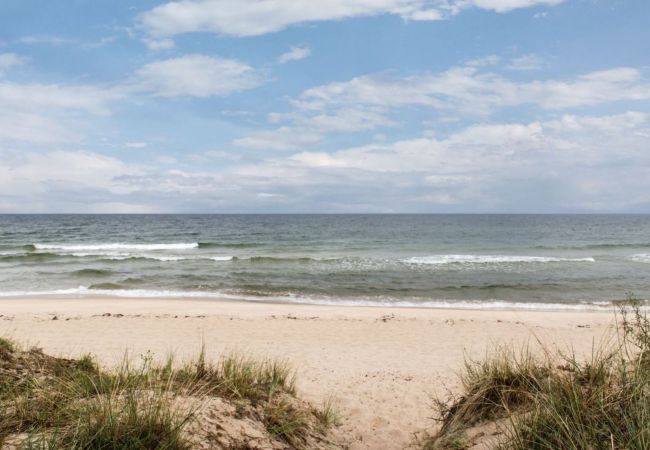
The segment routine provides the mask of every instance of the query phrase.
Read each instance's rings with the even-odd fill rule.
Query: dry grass
[[[467,362],[462,378],[463,394],[447,402],[439,402],[439,415],[442,425],[437,433],[424,439],[418,446],[424,449],[458,449],[469,448],[476,443],[469,439],[472,430],[487,424],[496,425],[500,430],[500,435],[481,441],[484,448],[525,450],[546,449],[650,449],[650,323],[641,302],[630,296],[617,307],[618,328],[618,340],[595,349],[591,358],[586,361],[545,348],[538,359],[527,349],[518,353],[502,348],[482,361]]]
[[[268,431],[274,436],[285,441],[296,448],[303,448],[307,443],[312,424],[310,411],[301,408],[299,404],[284,396],[273,396],[264,408],[264,423]]]
[[[10,341],[0,338],[0,446],[5,443],[15,448],[34,449],[124,449],[133,450],[156,449],[179,450],[192,448],[193,442],[184,430],[196,419],[196,414],[207,400],[218,398],[237,405],[237,411],[266,429],[270,440],[278,440],[286,448],[303,448],[326,439],[321,417],[324,413],[296,397],[294,372],[284,361],[258,360],[238,355],[228,355],[215,364],[206,363],[204,352],[195,361],[175,370],[172,360],[161,366],[154,365],[150,356],[144,357],[141,364],[135,368],[126,361],[115,371],[102,371],[90,356],[75,360],[51,357],[36,349],[23,351]]]
[[[341,417],[336,408],[334,404],[334,400],[332,396],[328,396],[325,400],[320,408],[314,408],[313,413],[318,419],[320,423],[321,428],[326,431],[341,424]]]
[[[271,360],[258,360],[254,358],[233,354],[225,356],[215,365],[207,363],[203,351],[202,351],[196,362],[184,366],[177,374],[180,381],[199,384],[210,393],[219,395],[234,400],[245,400],[255,404],[268,401],[276,393],[284,393],[295,396],[295,375],[289,364],[283,361]]]

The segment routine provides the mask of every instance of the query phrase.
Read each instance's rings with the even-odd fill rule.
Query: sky
[[[650,1],[646,0],[91,0],[0,0],[0,213],[650,213]]]

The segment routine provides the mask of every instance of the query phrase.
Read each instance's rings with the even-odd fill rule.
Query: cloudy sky
[[[0,212],[650,212],[650,2],[646,0],[185,0],[170,2],[159,0],[1,0],[0,5]]]

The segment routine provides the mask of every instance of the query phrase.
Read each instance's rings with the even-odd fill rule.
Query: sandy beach
[[[0,303],[0,335],[12,338],[25,345],[35,345],[54,355],[75,356],[91,352],[105,367],[117,364],[128,354],[135,361],[148,353],[161,360],[172,354],[180,360],[196,356],[204,344],[208,357],[215,359],[227,352],[241,352],[253,355],[286,359],[297,369],[299,389],[303,397],[318,404],[331,395],[344,421],[336,431],[351,449],[402,448],[410,442],[414,432],[432,427],[431,395],[443,395],[457,386],[457,373],[466,357],[480,357],[499,344],[533,345],[539,342],[573,350],[580,356],[588,356],[594,344],[612,334],[613,314],[600,312],[499,311],[343,307],[185,299],[102,298],[57,298],[3,299]]]
[[[0,450],[441,450],[650,449],[650,14],[650,0],[231,0],[55,1],[0,0]]]

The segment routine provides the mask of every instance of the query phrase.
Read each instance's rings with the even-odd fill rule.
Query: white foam
[[[73,295],[88,291],[87,287],[81,286],[77,288],[64,289],[45,291],[10,291],[0,292],[0,297],[14,297],[37,296],[43,296],[66,295]]]
[[[208,257],[207,259],[215,261],[229,261],[233,260],[233,256],[211,256],[213,257]]]
[[[180,261],[190,259],[188,258],[177,256],[168,256],[170,255],[164,256],[142,255],[134,255],[135,258],[139,258],[155,260],[159,261],[168,262]]]
[[[357,306],[380,307],[444,309],[498,310],[520,310],[543,311],[602,311],[611,309],[611,302],[569,303],[513,302],[496,300],[484,301],[436,300],[416,302],[418,301],[399,301],[385,302],[358,300],[334,299],[310,299],[306,301],[299,299],[288,299],[284,301],[292,303],[304,303],[335,306]]]
[[[646,253],[642,253],[644,254],[637,254],[629,256],[628,259],[632,260],[637,262],[650,263],[650,254]]]
[[[0,292],[0,297],[24,297],[29,296],[33,297],[50,296],[66,296],[71,295],[94,296],[135,297],[133,298],[167,298],[171,297],[194,298],[223,298],[224,294],[217,292],[192,291],[155,290],[133,289],[90,289],[85,286],[80,286],[76,288],[63,289],[46,291],[14,291]]]
[[[288,295],[280,296],[266,296],[262,297],[247,295],[239,295],[220,292],[129,289],[90,289],[84,286],[78,288],[64,289],[48,291],[24,291],[0,292],[0,297],[66,297],[74,296],[89,297],[100,296],[105,297],[152,298],[195,298],[265,302],[272,302],[321,305],[342,306],[415,308],[446,309],[497,310],[565,311],[610,311],[612,304],[606,301],[569,303],[513,302],[498,300],[433,300],[411,301],[392,299],[379,300],[370,298],[349,299],[339,298]]]
[[[40,244],[33,244],[35,249],[40,250],[82,251],[95,251],[118,250],[142,250],[146,251],[165,250],[181,250],[197,248],[199,247],[199,243],[181,243],[159,244],[139,244],[121,243],[99,244],[77,244],[73,245],[63,244]]]
[[[118,260],[123,260],[131,258],[133,256],[129,253],[108,253],[86,252],[77,252],[73,253],[64,253],[59,255],[65,256],[82,257],[104,257],[105,259]]]
[[[150,259],[154,260],[163,261],[176,261],[199,260],[226,261],[229,261],[233,259],[233,256],[225,256],[193,257],[171,256],[141,255],[133,255],[133,257],[138,258]]]
[[[409,264],[442,265],[447,264],[488,264],[511,263],[537,263],[560,262],[595,262],[594,257],[578,258],[564,258],[540,256],[499,255],[472,255],[447,254],[443,255],[420,256],[403,259],[402,262]]]
[[[109,260],[145,259],[167,262],[183,261],[188,260],[202,260],[225,261],[229,261],[234,258],[231,256],[185,256],[171,255],[149,254],[133,253],[115,252],[117,253],[109,252],[84,252],[76,253],[62,253],[63,256],[84,257],[96,257]]]
[[[95,257],[107,260],[117,260],[115,261],[126,260],[135,258],[148,259],[160,261],[176,261],[188,259],[180,256],[162,255],[148,255],[118,252],[117,253],[93,252],[84,252],[80,253],[74,252],[76,253],[58,253],[63,256],[84,257]]]

